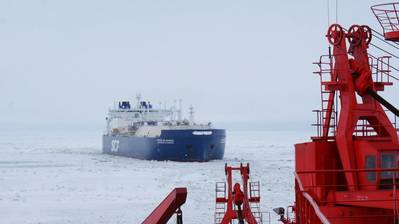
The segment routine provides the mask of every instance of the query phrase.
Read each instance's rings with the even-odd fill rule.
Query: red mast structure
[[[393,85],[390,79],[395,78],[389,73],[394,69],[389,62],[390,56],[375,57],[368,52],[369,45],[376,46],[371,43],[372,35],[372,28],[364,25],[353,25],[347,31],[338,24],[333,24],[329,28],[326,36],[333,49],[328,55],[321,56],[318,63],[319,69],[316,73],[320,75],[321,83],[322,109],[318,111],[317,136],[312,137],[312,141],[295,145],[295,203],[294,207],[295,219],[291,220],[283,217],[284,211],[278,210],[282,223],[313,224],[323,223],[356,224],[364,224],[379,223],[384,224],[399,223],[399,157],[399,143],[396,125],[392,123],[387,114],[386,109],[390,110],[395,116],[399,116],[399,111],[376,92],[384,90],[385,86]],[[385,40],[399,40],[398,26],[392,26],[392,30],[385,34]],[[396,20],[399,13],[395,10]]]
[[[236,220],[238,221],[238,224],[259,224],[263,223],[263,220],[259,205],[260,199],[259,182],[249,182],[249,164],[245,165],[241,165],[238,167],[227,166],[227,163],[225,166],[226,182],[220,182],[216,183],[216,199],[215,220],[215,224],[229,224]],[[233,171],[240,173],[241,185],[237,182],[233,185]],[[225,188],[227,183],[227,189]]]

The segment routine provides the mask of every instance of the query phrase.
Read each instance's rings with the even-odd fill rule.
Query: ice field
[[[33,224],[100,223],[131,224],[140,223],[174,187],[184,186],[188,188],[188,196],[186,204],[182,207],[185,224],[213,223],[214,211],[215,183],[224,180],[224,164],[240,165],[239,163],[250,163],[252,180],[261,181],[261,209],[267,212],[276,207],[285,207],[293,202],[293,144],[308,139],[309,133],[258,131],[227,131],[225,160],[221,161],[213,161],[205,163],[189,163],[145,161],[101,154],[101,132],[82,132],[23,133],[2,131],[0,135],[0,223],[14,224],[25,223]],[[271,223],[277,223],[273,214]]]

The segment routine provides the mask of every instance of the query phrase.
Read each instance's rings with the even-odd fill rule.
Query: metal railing
[[[328,97],[334,90],[327,90],[325,85],[333,83],[336,80],[332,80],[333,73],[336,72],[333,67],[334,61],[334,57],[331,55],[321,55],[318,62],[312,63],[318,66],[318,70],[312,73],[319,75],[320,79],[320,87],[321,109],[311,111],[316,113],[316,122],[310,125],[316,128],[316,136],[313,138],[321,138],[326,137],[327,139],[331,139],[335,138],[339,113],[339,98],[336,93],[335,95],[332,109],[327,108],[327,104],[332,100]],[[373,80],[376,85],[390,85],[392,84],[391,80],[399,80],[396,76],[391,75],[392,70],[399,71],[399,69],[397,69],[390,64],[391,56],[385,56],[377,57],[369,53],[369,62]],[[355,136],[370,136],[375,135],[375,131],[369,124],[363,123],[365,124],[358,124],[355,129]],[[392,123],[397,131],[399,131],[397,126],[396,126],[398,118],[393,113],[393,116],[389,116]],[[323,136],[324,129],[326,129],[328,116],[327,113],[331,114],[329,118],[330,120],[328,126],[328,136]],[[378,127],[372,126],[375,128],[380,128]]]
[[[399,17],[398,15],[399,3],[389,3],[385,4],[381,4],[370,7],[376,17],[382,28],[384,33],[388,32],[397,31],[399,28]]]
[[[318,205],[311,196],[307,193],[302,184],[301,180],[296,172],[295,175],[296,187],[295,185],[296,191],[300,191],[300,195],[297,195],[298,197],[296,201],[299,210],[296,211],[297,215],[299,212],[299,216],[297,216],[300,220],[295,220],[301,223],[323,224],[330,224],[329,220],[326,217],[321,211],[319,206]],[[301,222],[301,220],[306,220],[308,221],[306,222]]]
[[[321,109],[312,111],[316,113],[316,123],[311,124],[314,127],[316,127],[317,135],[316,137],[323,137],[324,131],[325,128],[328,133],[324,137],[331,138],[335,138],[337,124],[338,110],[337,97],[330,98],[331,95],[335,93],[333,92],[335,91],[326,89],[326,84],[334,82],[333,77],[334,67],[333,69],[334,59],[331,55],[321,55],[318,62],[312,63],[318,66],[318,71],[312,73],[319,75],[320,83],[320,91]],[[328,108],[328,103],[332,103],[332,108]]]
[[[214,219],[214,223],[216,224],[220,224],[224,216],[226,209],[226,203],[222,202],[223,203],[220,203],[216,201],[215,208]],[[216,198],[226,198],[226,183],[224,182],[216,182],[215,186],[215,190]]]
[[[353,219],[354,215],[326,216],[323,213],[317,214],[320,210],[319,206],[324,205],[333,206],[338,205],[342,206],[363,207],[367,207],[372,208],[377,203],[382,204],[392,212],[378,213],[370,213],[362,215],[362,218],[384,218],[387,220],[392,220],[392,223],[397,223],[399,220],[399,194],[398,190],[399,182],[399,168],[378,168],[376,169],[364,169],[342,170],[325,170],[299,171],[295,173],[295,178],[297,186],[297,193],[302,194],[301,199],[307,201],[314,211],[320,222],[323,223],[322,219],[329,220],[340,220]],[[355,174],[358,178],[358,184],[350,185],[341,179],[348,173]],[[341,192],[345,193],[346,197],[327,197],[326,195],[332,192]],[[355,196],[366,195],[359,198],[354,198],[347,196],[351,192],[358,192]],[[377,197],[371,197],[377,192],[382,193]],[[364,181],[368,178],[374,179],[369,181]],[[375,209],[380,209],[381,207],[376,206]],[[295,211],[297,213],[302,211]],[[305,205],[301,204],[300,207]]]

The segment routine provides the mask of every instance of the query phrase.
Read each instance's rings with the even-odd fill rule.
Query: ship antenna
[[[179,103],[178,116],[178,121],[182,121],[182,99],[179,99]]]
[[[177,99],[173,100],[172,113],[172,120],[175,121],[176,121],[176,100]]]
[[[190,114],[189,119],[191,124],[192,123],[193,125],[194,121],[194,114],[195,112],[193,106],[191,105],[189,109],[189,116]]]

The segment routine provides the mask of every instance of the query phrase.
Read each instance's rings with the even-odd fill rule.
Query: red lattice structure
[[[398,13],[399,7],[399,3],[389,3],[385,4],[381,4],[370,7],[382,27],[385,39],[387,40],[394,41],[399,41],[399,11]]]
[[[249,182],[250,175],[249,177],[250,168],[248,163],[246,166],[242,164],[238,167],[227,166],[227,163],[225,166],[226,182],[220,182],[216,183],[216,196],[215,219],[215,224],[229,224],[233,223],[244,224],[260,224],[265,223],[259,206],[260,200],[260,186],[259,182]],[[242,181],[234,183],[233,172],[237,173]],[[269,222],[270,224],[270,217]]]

